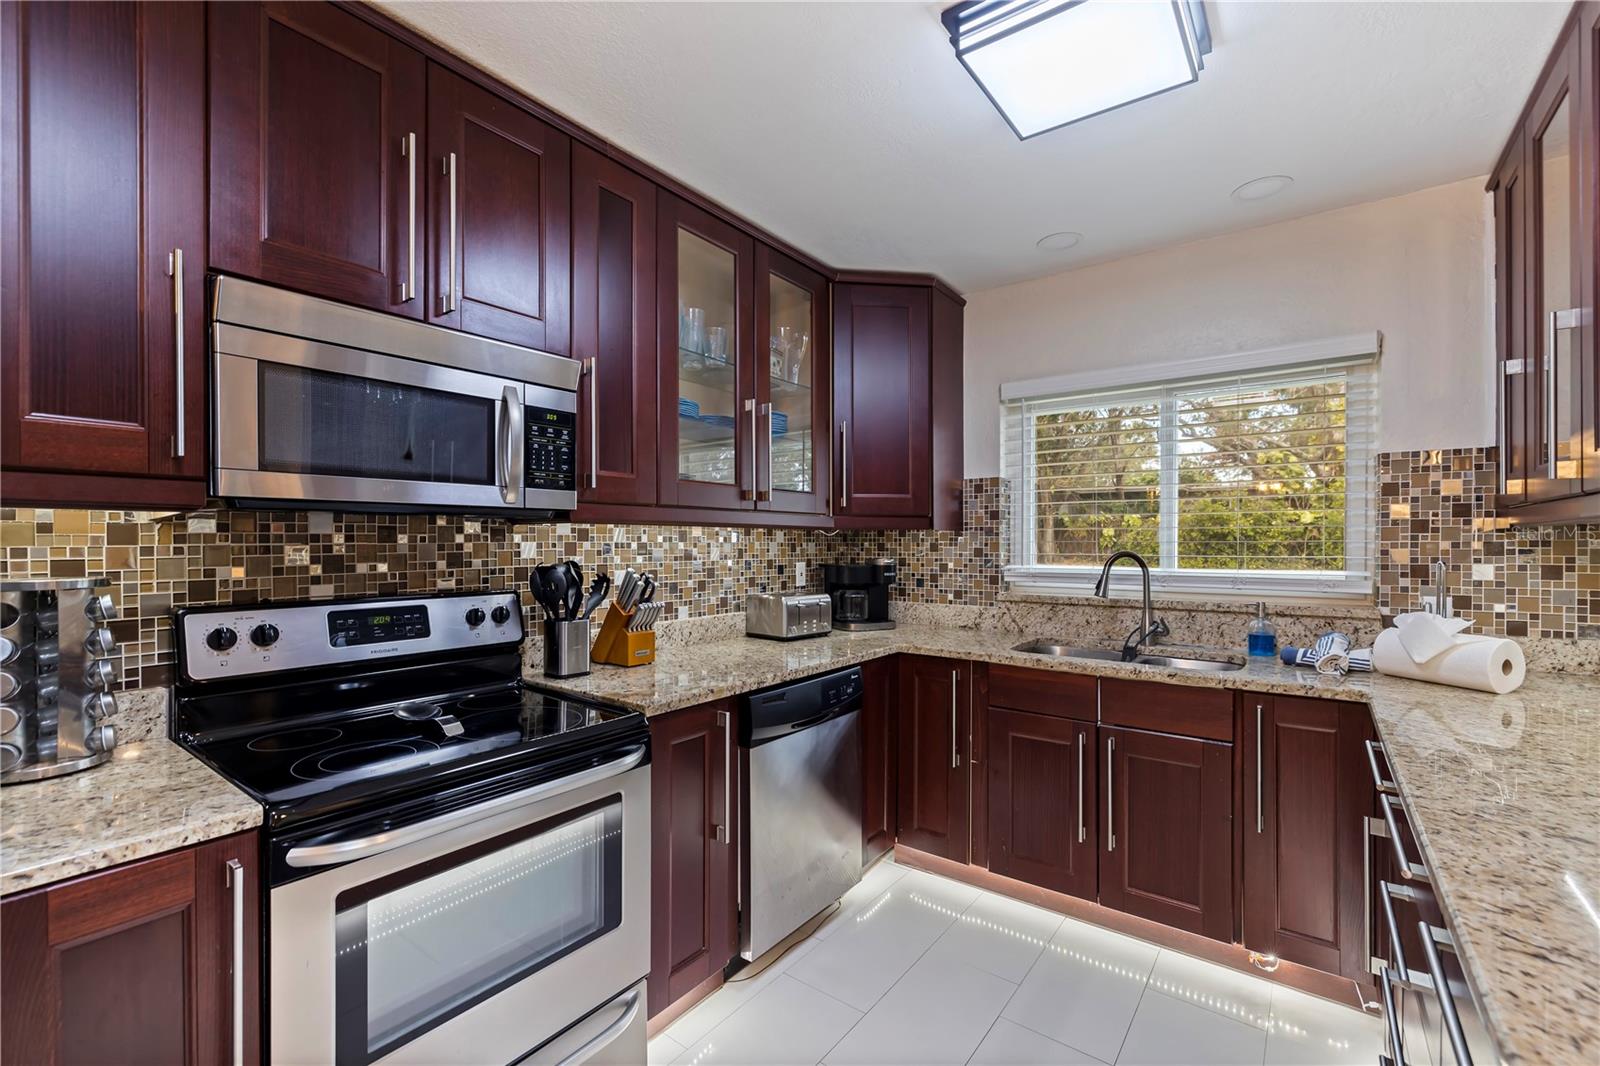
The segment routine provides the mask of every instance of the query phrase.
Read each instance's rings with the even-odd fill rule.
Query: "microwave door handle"
[[[545,800],[625,773],[637,767],[644,759],[647,748],[641,744],[624,757],[591,769],[570,775],[457,811],[410,825],[355,839],[291,848],[285,856],[286,864],[297,869],[336,865],[385,853],[488,817]]]
[[[505,385],[497,424],[496,453],[499,466],[498,486],[504,503],[510,506],[518,506],[523,502],[519,474],[523,470],[524,428],[524,410],[520,386]]]

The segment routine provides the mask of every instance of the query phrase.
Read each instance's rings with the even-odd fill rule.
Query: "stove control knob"
[[[465,620],[469,626],[476,627],[482,624],[485,620],[486,615],[482,608],[478,607],[472,607],[467,610],[465,614]]]
[[[495,606],[491,613],[492,620],[498,625],[502,625],[509,621],[511,616],[510,611],[506,606],[502,605]]]
[[[225,626],[219,626],[208,633],[205,638],[206,645],[212,650],[218,652],[225,652],[236,646],[238,639],[238,634],[232,628]]]
[[[269,623],[260,623],[250,630],[250,641],[258,647],[270,647],[278,641],[280,634],[278,627]]]

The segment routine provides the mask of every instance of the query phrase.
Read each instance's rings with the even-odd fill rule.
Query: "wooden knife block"
[[[624,610],[613,603],[608,609],[598,637],[592,650],[592,657],[596,661],[624,667],[648,665],[654,662],[656,651],[656,634],[654,630],[629,631],[626,627],[633,614]]]

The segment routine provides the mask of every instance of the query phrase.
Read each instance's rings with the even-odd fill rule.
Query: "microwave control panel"
[[[574,412],[527,405],[525,412],[526,437],[525,446],[525,484],[526,488],[571,491],[576,490],[576,417]]]

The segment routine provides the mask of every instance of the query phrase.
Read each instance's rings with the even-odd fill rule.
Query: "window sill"
[[[1270,615],[1327,618],[1371,619],[1380,615],[1374,597],[1335,596],[1311,598],[1296,598],[1258,594],[1223,595],[1215,593],[1188,594],[1167,592],[1153,596],[1153,608],[1160,610],[1205,611],[1254,615],[1256,604],[1265,601]],[[1140,607],[1140,596],[1121,589],[1105,599],[1085,593],[1067,590],[1051,591],[1036,587],[1019,587],[1005,586],[996,597],[1001,602],[1113,608]]]

